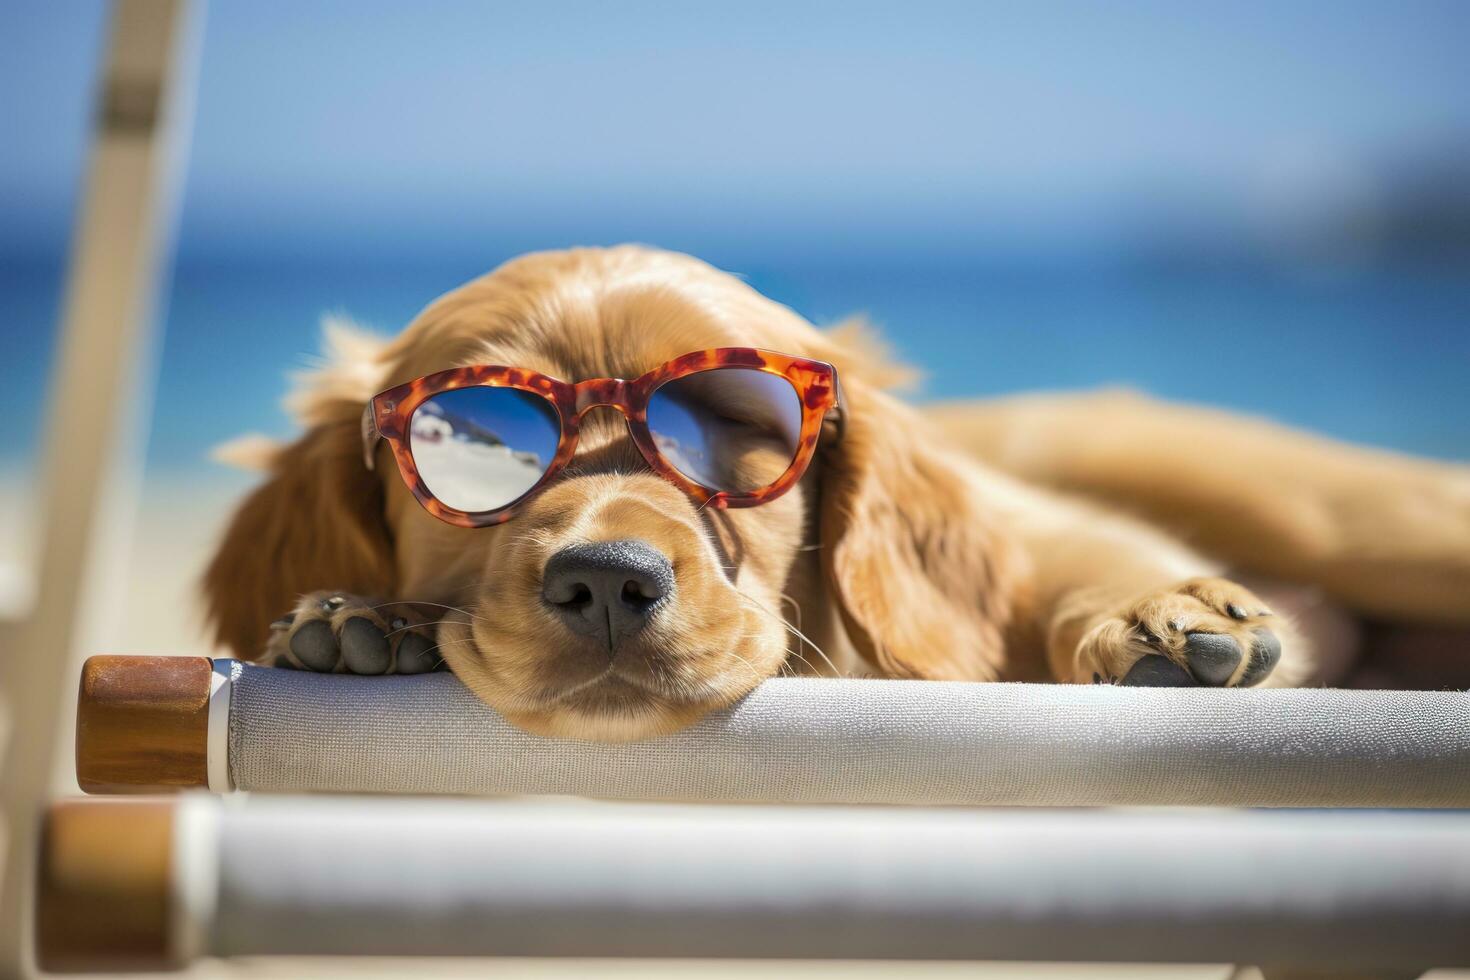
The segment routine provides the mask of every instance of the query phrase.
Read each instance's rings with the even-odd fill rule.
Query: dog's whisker
[[[796,638],[814,650],[832,672],[834,676],[841,676],[842,672],[825,652],[798,629],[787,623],[786,627]],[[813,666],[815,672],[815,667],[808,662],[809,666]],[[801,658],[805,661],[805,657]]]
[[[758,683],[767,677],[744,657],[731,651],[727,655],[737,661],[746,668],[753,680]]]
[[[441,649],[447,643],[458,643],[469,642],[464,638],[452,638],[439,642],[423,651],[421,655],[427,655]],[[440,655],[438,662],[435,664],[435,668],[445,663],[447,659]]]
[[[780,598],[785,603],[789,603],[793,611],[794,627],[800,630],[802,618],[802,607],[800,602],[796,598],[785,593],[781,593]]]
[[[742,673],[748,676],[756,686],[773,675],[759,670],[748,659],[729,651],[728,656],[738,662],[738,667],[743,668]],[[707,692],[718,688],[721,683],[730,675],[731,671],[727,670],[720,672],[717,676],[700,681],[699,686]],[[746,633],[738,638],[737,642],[741,642],[758,637],[758,632]]]
[[[737,589],[736,593],[741,599],[750,603],[757,609],[776,620],[788,631],[799,640],[812,648],[823,660],[835,675],[841,676],[841,672],[834,663],[819,646],[783,617],[775,613],[758,601]]]
[[[394,600],[367,607],[370,611],[376,611],[388,606],[399,605],[417,605],[430,606],[462,614],[474,620],[493,625],[490,620],[476,615],[463,607],[424,600]]]
[[[789,667],[791,658],[794,658],[804,664],[809,671],[814,674],[819,673],[816,669],[806,657],[801,654],[799,650],[790,651],[785,665]],[[794,676],[795,673],[794,668],[791,668]]]
[[[821,676],[821,671],[806,657],[798,650],[789,651],[788,662],[792,657],[803,664],[810,675],[817,676]],[[795,670],[793,667],[793,675],[795,675]]]

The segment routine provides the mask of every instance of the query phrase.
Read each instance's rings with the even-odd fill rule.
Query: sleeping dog
[[[887,391],[900,372],[861,327],[822,331],[733,277],[685,255],[630,246],[526,255],[438,299],[391,342],[339,330],[332,360],[293,400],[305,435],[256,459],[269,475],[239,508],[205,577],[206,603],[219,640],[238,656],[296,669],[377,674],[446,668],[515,724],[537,733],[610,740],[642,738],[682,727],[782,672],[993,681],[1232,686],[1326,683],[1340,673],[1357,616],[1470,624],[1470,470],[1343,446],[1259,422],[1117,394],[1026,398],[916,410]]]

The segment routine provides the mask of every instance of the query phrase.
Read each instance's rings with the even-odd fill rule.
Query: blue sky
[[[290,432],[277,406],[286,374],[316,351],[318,316],[342,310],[392,332],[438,293],[526,249],[635,239],[696,252],[819,321],[866,310],[930,377],[929,396],[1118,384],[1278,417],[1340,436],[1455,458],[1470,458],[1470,282],[1461,270],[1381,267],[1357,254],[1297,254],[1315,220],[1380,207],[1415,167],[1470,160],[1470,2],[1253,2],[548,3],[214,0],[206,17],[198,107],[152,438],[154,462],[196,466],[212,444],[248,429]],[[0,9],[0,317],[10,379],[0,413],[20,420],[21,448],[35,428],[48,358],[107,8],[94,0],[7,0]]]
[[[1118,209],[1186,220],[1241,221],[1294,195],[1366,193],[1397,154],[1431,151],[1470,134],[1469,4],[1449,2],[815,3],[540,3],[216,2],[210,6],[185,228],[187,246],[205,253],[259,252],[284,238],[305,249],[324,242],[379,251],[465,240],[504,224],[545,228],[549,238],[574,234],[589,220],[655,232],[687,224],[691,211],[731,233],[759,240],[764,223],[854,231],[881,226],[921,239],[937,230],[1008,238],[1117,225]],[[59,245],[79,169],[79,149],[105,9],[99,2],[11,0],[0,13],[0,121],[12,147],[0,160],[0,249],[20,252]]]

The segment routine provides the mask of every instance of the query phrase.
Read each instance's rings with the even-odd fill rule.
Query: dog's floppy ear
[[[947,446],[930,441],[937,435],[916,411],[859,379],[843,374],[846,426],[841,440],[824,450],[821,475],[820,542],[827,582],[838,601],[849,635],[858,651],[887,675],[928,679],[995,679],[1002,664],[1003,633],[1012,617],[1017,561],[1005,536],[996,532],[995,516],[986,512],[967,469],[973,466]]]
[[[325,325],[327,356],[319,370],[301,375],[287,405],[307,429],[304,436],[286,447],[269,449],[259,437],[231,445],[227,458],[267,472],[266,480],[239,506],[202,581],[208,616],[217,641],[244,659],[262,654],[271,622],[291,610],[302,593],[330,589],[370,596],[392,596],[395,580],[392,542],[385,515],[385,494],[381,476],[368,471],[363,460],[360,420],[363,406],[382,384],[384,343],[347,322],[329,319]]]
[[[293,444],[279,450],[269,464],[269,477],[239,506],[203,579],[208,615],[217,640],[240,658],[255,658],[263,652],[270,622],[290,611],[302,594],[326,588],[368,596],[390,596],[394,585],[392,544],[384,513],[384,491],[381,481],[364,467],[359,426],[354,422],[321,423]]]

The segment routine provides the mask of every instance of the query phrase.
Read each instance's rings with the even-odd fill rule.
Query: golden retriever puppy
[[[294,400],[305,435],[262,460],[270,476],[238,509],[203,583],[217,637],[238,656],[301,669],[373,674],[447,668],[512,722],[535,733],[628,740],[678,729],[783,671],[936,679],[1229,686],[1320,681],[1327,670],[1287,613],[1227,576],[1225,566],[1311,585],[1343,609],[1470,624],[1470,475],[1464,470],[1360,451],[1252,422],[1119,397],[1027,400],[917,411],[883,390],[896,370],[858,331],[822,332],[729,275],[686,256],[631,246],[527,255],[436,300],[392,342],[340,333],[333,361]],[[1318,612],[1308,632],[1331,631],[1342,618]]]

